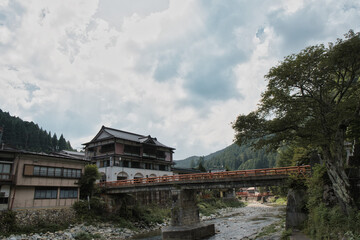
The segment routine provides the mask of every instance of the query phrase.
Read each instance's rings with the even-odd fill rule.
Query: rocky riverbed
[[[234,239],[280,239],[281,229],[278,229],[277,233],[273,234],[269,237],[265,237],[257,238],[257,234],[265,227],[270,225],[280,220],[284,215],[284,206],[272,206],[253,202],[242,208],[228,208],[219,210],[217,213],[210,216],[201,216],[201,220],[216,224],[215,225],[217,234],[209,239],[211,240]],[[52,239],[57,240],[70,240],[74,239],[80,235],[88,234],[88,235],[102,239],[111,239],[116,240],[132,238],[149,232],[160,233],[159,230],[167,224],[156,224],[147,228],[140,226],[137,227],[141,230],[135,231],[125,228],[119,228],[114,225],[106,223],[101,223],[96,225],[86,225],[82,224],[78,225],[73,225],[62,231],[42,233],[38,233],[27,235],[12,235],[6,238],[0,238],[4,240],[23,240],[27,239],[36,240],[48,240]],[[148,237],[140,238],[141,239],[154,239]]]
[[[281,238],[281,234],[284,229],[284,224],[279,222],[285,217],[285,206],[278,206],[263,204],[256,202],[250,202],[245,208],[224,209],[219,211],[218,216],[211,216],[204,219],[209,218],[209,223],[215,223],[216,235],[209,238],[210,240],[249,239],[268,239],[275,240]],[[261,236],[261,232],[270,225],[274,226],[273,230],[274,232],[266,236]],[[274,223],[279,223],[275,227]]]
[[[70,240],[75,239],[81,235],[87,235],[91,236],[96,239],[109,239],[116,240],[127,239],[131,238],[136,235],[145,233],[151,231],[155,231],[160,229],[167,224],[156,224],[150,227],[145,228],[140,226],[140,230],[135,231],[125,228],[120,228],[112,224],[106,223],[101,223],[96,225],[87,225],[83,224],[77,225],[70,225],[69,228],[62,231],[29,234],[29,235],[24,234],[20,235],[12,235],[6,238],[0,238],[0,239],[7,240]]]

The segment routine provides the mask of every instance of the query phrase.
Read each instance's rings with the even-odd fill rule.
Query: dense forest
[[[251,147],[247,145],[239,146],[236,144],[232,144],[224,149],[203,157],[195,156],[190,157],[184,160],[176,161],[176,167],[185,168],[197,168],[200,163],[208,170],[215,169],[240,170],[266,168],[270,168],[275,166],[277,153],[269,153],[262,149],[254,151]]]
[[[36,124],[32,122],[24,121],[18,117],[11,116],[8,112],[3,112],[0,108],[0,130],[3,129],[0,133],[2,142],[8,145],[19,149],[37,152],[51,152],[65,150],[73,150],[69,141],[66,141],[62,134],[58,139],[56,133],[52,134],[41,128]]]

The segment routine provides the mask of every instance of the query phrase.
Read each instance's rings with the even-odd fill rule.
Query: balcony
[[[1,173],[0,174],[0,183],[11,183],[13,181],[14,177],[15,176],[11,174]]]

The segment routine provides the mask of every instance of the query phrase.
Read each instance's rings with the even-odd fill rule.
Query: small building
[[[174,167],[173,170],[173,174],[175,175],[190,174],[203,173],[200,170],[192,168],[180,168]]]
[[[86,159],[90,160],[98,166],[99,170],[102,174],[102,181],[113,181],[131,179],[154,177],[173,175],[172,169],[173,161],[173,151],[176,150],[161,143],[155,138],[151,137],[150,135],[146,136],[106,127],[102,126],[100,130],[90,142],[83,144],[85,147],[85,155]]]
[[[79,187],[76,183],[82,175],[86,162],[86,160],[69,156],[63,156],[51,154],[37,153],[5,148],[0,150],[0,210],[9,209],[66,207],[70,206],[79,199]]]

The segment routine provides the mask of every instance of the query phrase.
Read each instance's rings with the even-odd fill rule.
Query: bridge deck
[[[163,190],[170,190],[176,186],[186,189],[226,188],[233,187],[261,186],[279,185],[290,175],[296,175],[306,177],[310,175],[311,171],[311,167],[308,165],[304,166],[288,167],[263,169],[245,170],[210,173],[187,174],[169,176],[146,178],[142,178],[107,182],[103,182],[99,184],[101,187],[105,188],[108,193],[137,192],[140,191]]]

